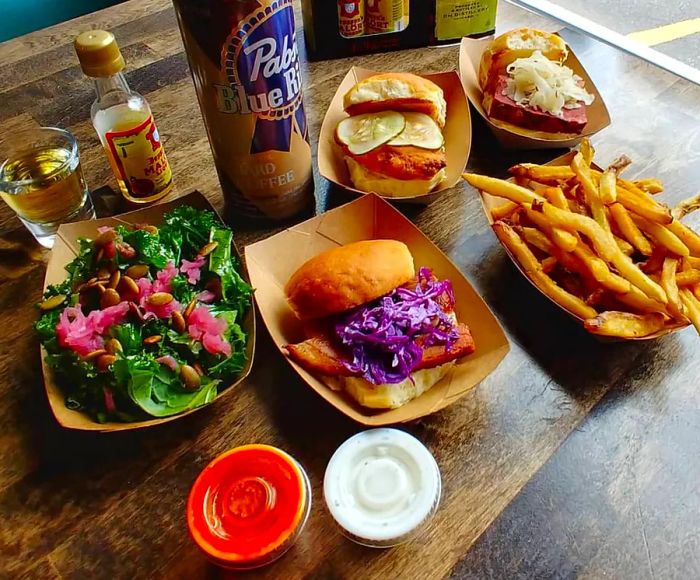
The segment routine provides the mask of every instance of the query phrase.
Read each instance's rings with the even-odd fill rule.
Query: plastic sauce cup
[[[326,503],[333,517],[345,535],[357,543],[372,547],[390,547],[405,542],[424,530],[437,509],[441,494],[441,478],[438,466],[430,451],[417,439],[400,430],[383,428],[361,432],[344,442],[333,455],[327,467],[324,480],[324,494]]]
[[[294,543],[305,525],[311,507],[311,489],[307,475],[299,463],[284,451],[271,446],[255,444],[238,447],[219,455],[203,470],[194,483],[187,501],[186,516],[190,535],[198,546],[212,562],[225,568],[239,570],[256,568],[269,564],[283,555]]]

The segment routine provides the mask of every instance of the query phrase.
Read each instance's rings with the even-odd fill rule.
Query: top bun
[[[383,73],[366,78],[358,83],[348,91],[344,97],[344,108],[349,115],[354,115],[388,110],[421,112],[430,116],[442,128],[444,128],[447,108],[442,89],[431,81],[420,76],[408,73]]]
[[[517,59],[530,57],[537,50],[541,51],[544,56],[550,60],[561,63],[565,61],[568,55],[568,50],[566,44],[562,38],[554,34],[534,29],[523,28],[510,31],[494,39],[482,55],[479,70],[479,84],[483,92],[487,90],[491,82],[495,82],[497,76],[505,71],[506,67]]]
[[[305,320],[321,318],[342,312],[361,305],[387,294],[415,277],[413,258],[407,246],[401,242],[393,240],[367,240],[353,243],[331,249],[308,260],[290,277],[284,289],[290,305],[300,319]]]

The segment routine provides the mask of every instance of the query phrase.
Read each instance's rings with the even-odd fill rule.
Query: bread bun
[[[351,179],[356,189],[366,192],[372,192],[385,197],[413,197],[429,193],[445,178],[446,173],[444,168],[428,178],[420,179],[400,179],[387,176],[370,170],[350,156],[344,156]]]
[[[413,258],[407,246],[401,242],[393,240],[367,240],[353,243],[327,250],[304,263],[290,278],[284,288],[289,304],[301,320],[317,319],[339,313],[361,305],[387,294],[415,277]]]
[[[359,82],[348,91],[344,97],[344,108],[349,115],[354,115],[388,110],[421,112],[431,117],[442,129],[445,124],[447,106],[442,89],[431,81],[420,76],[408,73],[384,73],[369,77]]]
[[[375,385],[360,377],[353,377],[325,376],[321,379],[329,386],[335,390],[343,390],[364,407],[378,409],[394,409],[402,406],[427,391],[440,381],[454,365],[454,360],[435,367],[423,369],[412,372],[410,377],[399,383]]]
[[[489,86],[506,68],[510,64],[519,58],[526,58],[532,55],[534,51],[539,50],[544,56],[550,60],[563,63],[569,54],[566,44],[562,38],[554,34],[534,29],[522,28],[520,29],[512,30],[494,39],[481,56],[478,78],[481,89],[486,92]]]

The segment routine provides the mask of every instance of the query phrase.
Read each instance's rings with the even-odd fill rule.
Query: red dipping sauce
[[[189,494],[186,511],[189,532],[199,547],[212,562],[229,569],[249,569],[266,565],[280,557],[291,547],[303,528],[310,510],[311,492],[308,478],[300,464],[284,451],[267,445],[247,445],[232,449],[215,458],[198,476]]]

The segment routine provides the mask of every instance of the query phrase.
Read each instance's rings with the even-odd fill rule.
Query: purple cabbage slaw
[[[345,346],[349,347],[353,362],[343,361],[348,370],[374,384],[395,384],[404,381],[422,360],[423,348],[436,345],[452,346],[459,336],[454,322],[437,301],[438,297],[445,296],[451,307],[456,303],[450,280],[437,281],[429,268],[423,267],[419,269],[415,290],[397,288],[392,293],[369,304],[357,308],[342,317],[335,325],[336,335]],[[422,344],[416,344],[419,337]]]

